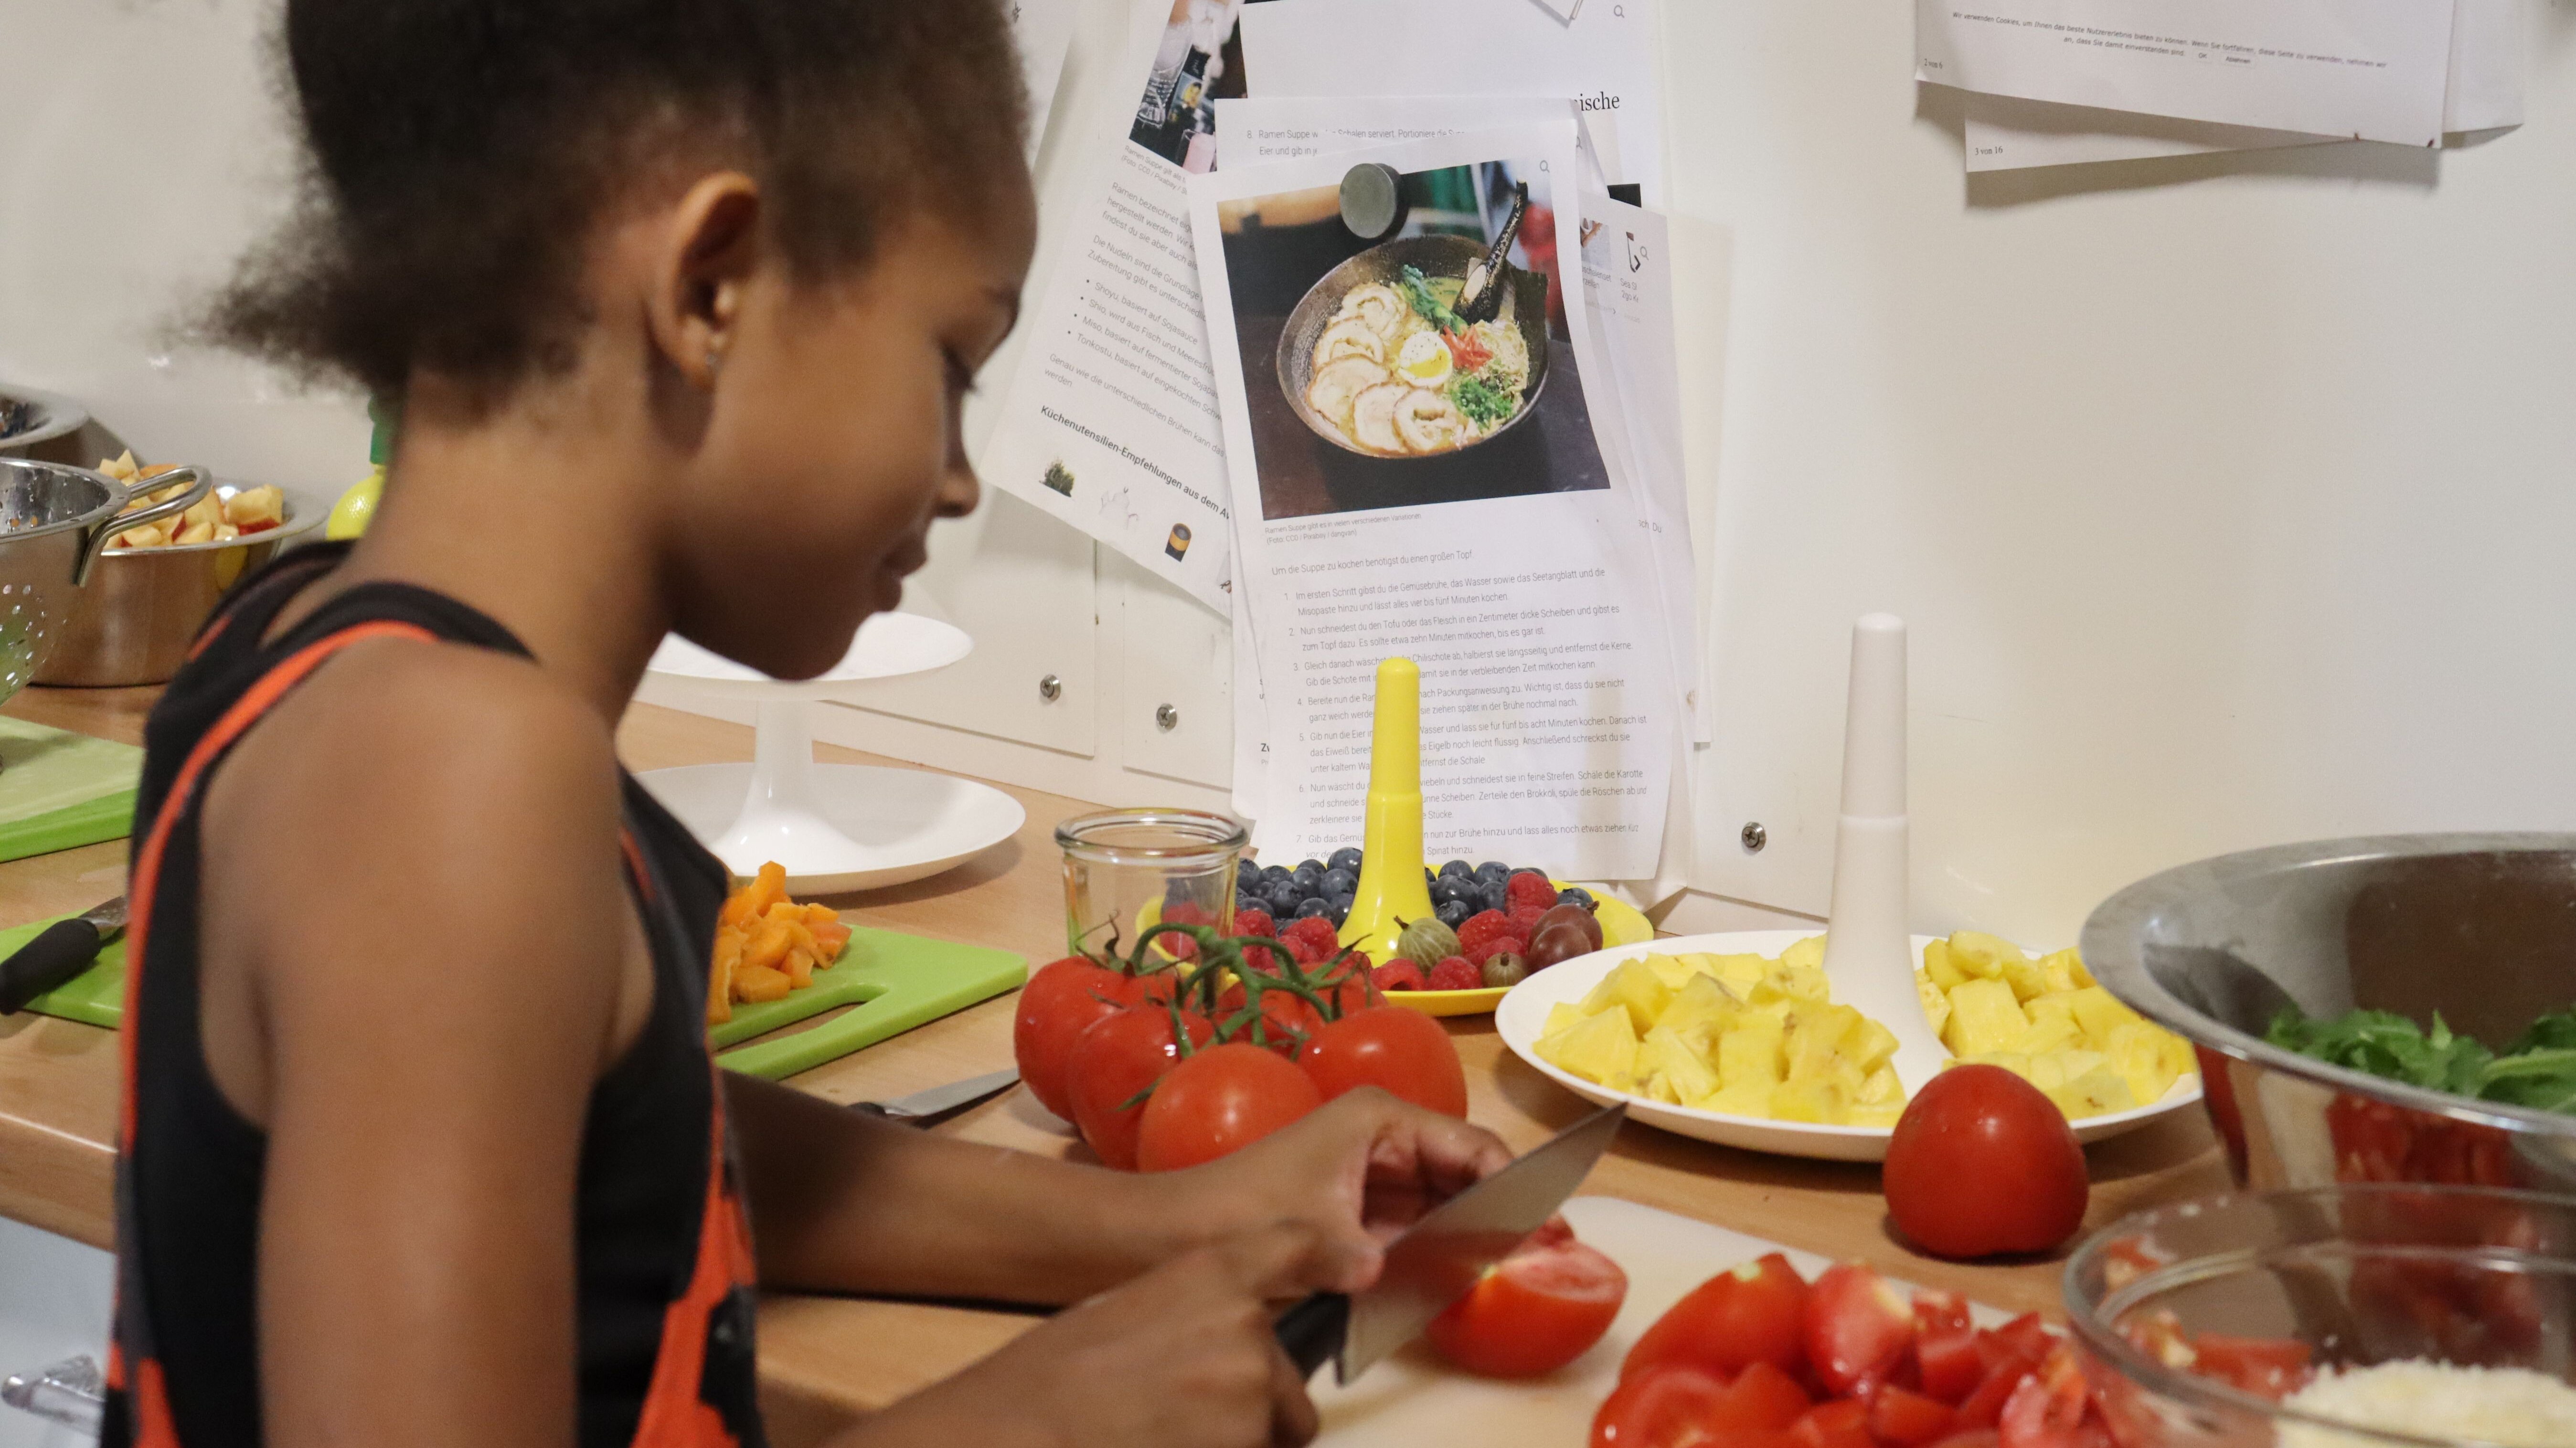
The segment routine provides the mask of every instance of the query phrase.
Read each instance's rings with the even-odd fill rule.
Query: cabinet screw
[[[1154,717],[1159,729],[1164,732],[1171,732],[1177,725],[1180,716],[1175,706],[1169,703],[1164,703],[1158,706]]]
[[[1042,677],[1038,684],[1038,694],[1042,701],[1052,703],[1060,697],[1062,692],[1062,682],[1059,676],[1051,673]]]
[[[1741,830],[1739,838],[1743,849],[1748,853],[1757,853],[1764,849],[1768,841],[1767,829],[1761,822],[1746,822]]]

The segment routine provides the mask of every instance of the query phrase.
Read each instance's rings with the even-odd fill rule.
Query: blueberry
[[[1474,913],[1473,907],[1463,900],[1453,898],[1438,905],[1435,914],[1442,923],[1454,930]]]
[[[1334,896],[1328,903],[1327,916],[1337,929],[1346,922],[1355,898],[1351,895]]]
[[[1237,895],[1234,908],[1238,914],[1251,910],[1268,911],[1268,902],[1266,897],[1246,893]]]
[[[1292,882],[1282,881],[1270,888],[1266,893],[1268,905],[1275,918],[1283,919],[1293,916],[1302,898]]]
[[[1346,847],[1332,853],[1326,862],[1329,869],[1346,870],[1356,877],[1363,863],[1363,853],[1359,848]]]
[[[1442,865],[1438,872],[1441,877],[1471,877],[1474,873],[1474,867],[1464,859],[1453,859]]]
[[[1300,862],[1295,870],[1302,871],[1310,867],[1319,875],[1326,867],[1324,861],[1311,857]]]
[[[1320,886],[1324,873],[1321,864],[1312,860],[1299,864],[1292,872],[1288,879],[1304,893],[1311,894]]]
[[[1309,898],[1298,903],[1293,912],[1297,918],[1327,915],[1330,909],[1329,901],[1319,898]]]
[[[1274,886],[1288,881],[1292,872],[1288,866],[1274,864],[1262,868],[1260,872],[1263,883],[1267,886]]]
[[[1482,900],[1483,909],[1498,911],[1508,911],[1507,884],[1502,881],[1495,881],[1485,885]]]
[[[1569,887],[1559,892],[1556,903],[1563,904],[1571,903],[1580,905],[1587,910],[1597,909],[1597,902],[1588,890],[1581,887]]]
[[[1322,878],[1322,887],[1327,897],[1337,897],[1355,893],[1357,872],[1337,866],[1326,871]]]
[[[1442,876],[1435,880],[1429,888],[1430,897],[1436,906],[1465,901],[1474,886],[1456,876]]]
[[[1473,872],[1475,878],[1496,885],[1500,885],[1507,881],[1512,872],[1510,866],[1498,861],[1487,861],[1478,865]]]
[[[1438,879],[1427,865],[1424,870],[1426,886]]]

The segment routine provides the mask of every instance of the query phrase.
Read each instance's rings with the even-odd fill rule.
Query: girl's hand
[[[1322,1285],[1341,1291],[1361,1291],[1376,1280],[1384,1245],[1438,1204],[1507,1164],[1513,1157],[1500,1139],[1481,1127],[1413,1105],[1374,1087],[1338,1096],[1308,1116],[1219,1161],[1171,1175],[1171,1186],[1189,1196],[1181,1217],[1220,1233],[1282,1218],[1310,1225],[1333,1248],[1347,1276]]]
[[[1306,1443],[1317,1433],[1317,1416],[1300,1377],[1275,1340],[1273,1321],[1282,1304],[1351,1279],[1348,1242],[1298,1221],[1272,1221],[1178,1255],[1151,1272],[1066,1310],[973,1367],[872,1417],[835,1448],[972,1443],[1000,1448],[1026,1443],[1054,1448],[1265,1448]]]

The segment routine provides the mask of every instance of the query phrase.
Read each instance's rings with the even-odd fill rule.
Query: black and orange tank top
[[[104,1443],[151,1448],[225,1448],[262,1442],[261,1371],[256,1349],[257,1241],[267,1139],[220,1095],[202,1054],[198,1000],[201,804],[231,750],[278,702],[351,643],[390,638],[527,653],[507,629],[451,598],[411,586],[367,583],[340,594],[273,641],[264,638],[282,607],[346,556],[343,546],[292,551],[236,590],[208,625],[149,721],[129,886],[128,976],[121,1032],[125,1079],[116,1168],[118,1279]],[[723,867],[632,779],[620,773],[629,892],[651,946],[655,990],[648,1020],[630,1050],[594,1083],[584,1125],[576,1197],[579,1431],[583,1448],[714,1448],[763,1442],[756,1409],[751,1252],[727,1136],[720,1085],[704,1035],[706,966],[727,881]]]

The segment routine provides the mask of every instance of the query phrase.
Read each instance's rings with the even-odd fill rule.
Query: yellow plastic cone
[[[1362,866],[1351,909],[1337,936],[1342,943],[1365,951],[1378,964],[1390,959],[1403,922],[1435,916],[1425,877],[1419,731],[1419,669],[1410,659],[1391,657],[1379,663],[1376,678],[1370,778],[1366,806]]]

